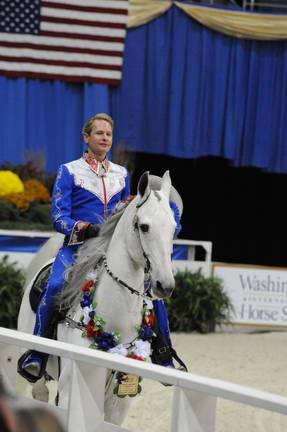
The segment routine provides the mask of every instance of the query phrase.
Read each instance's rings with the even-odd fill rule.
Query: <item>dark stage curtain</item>
[[[232,167],[227,160],[217,157],[204,157],[191,160],[174,158],[166,156],[137,153],[135,160],[135,169],[131,182],[132,192],[136,192],[136,187],[139,176],[148,167],[151,173],[162,176],[165,170],[169,169],[173,185],[181,195],[184,205],[182,219],[182,230],[179,235],[179,239],[204,240],[213,242],[212,257],[213,262],[239,263],[257,265],[287,267],[287,257],[286,250],[287,239],[286,220],[282,199],[287,188],[287,174],[269,173],[254,167]]]

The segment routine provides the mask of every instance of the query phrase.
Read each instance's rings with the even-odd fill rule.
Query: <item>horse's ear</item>
[[[171,180],[170,175],[168,169],[164,174],[162,178],[161,190],[165,196],[169,199],[171,186]]]
[[[148,187],[149,179],[149,171],[144,172],[140,178],[138,185],[138,195],[139,193],[142,198],[144,196],[146,192],[149,192],[149,185]]]

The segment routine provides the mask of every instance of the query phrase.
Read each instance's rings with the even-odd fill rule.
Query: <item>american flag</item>
[[[128,12],[128,0],[0,0],[0,75],[15,77],[24,77],[84,82],[83,81],[113,84],[118,84],[121,78],[124,45]]]

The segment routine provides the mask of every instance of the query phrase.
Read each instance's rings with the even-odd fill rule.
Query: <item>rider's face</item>
[[[105,159],[107,153],[110,149],[112,145],[113,132],[110,123],[105,120],[96,119],[93,123],[91,132],[89,135],[84,133],[84,139],[88,147],[88,153],[96,158],[96,159],[101,161]]]

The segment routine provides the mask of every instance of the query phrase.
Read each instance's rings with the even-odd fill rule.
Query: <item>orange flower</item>
[[[50,202],[51,200],[50,195],[47,188],[40,182],[36,180],[31,179],[24,182],[25,193],[30,197],[31,197],[32,201]]]
[[[4,200],[16,206],[20,212],[24,212],[30,207],[31,201],[30,197],[25,194],[25,190],[23,193],[16,193],[8,195],[2,198]]]
[[[35,201],[39,201],[43,203],[49,203],[51,200],[50,195],[47,188],[43,184],[37,180],[30,179],[24,182],[24,191],[22,192],[10,194],[2,198],[4,200],[9,202],[13,204],[17,207],[20,212],[25,212],[30,207],[31,203]]]

